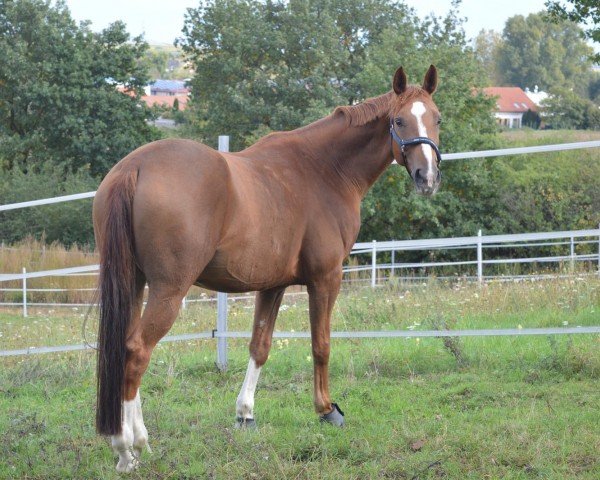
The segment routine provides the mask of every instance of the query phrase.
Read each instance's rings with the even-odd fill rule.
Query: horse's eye
[[[439,118],[436,123],[436,125],[440,125],[442,122],[442,120],[443,119]]]
[[[397,119],[396,117],[395,122],[398,127],[404,127],[405,125],[402,119],[398,118]]]

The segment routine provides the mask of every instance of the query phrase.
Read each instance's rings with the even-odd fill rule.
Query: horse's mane
[[[389,116],[392,107],[399,109],[403,107],[408,102],[424,94],[424,90],[420,86],[410,85],[402,95],[398,96],[391,91],[379,96],[368,99],[358,104],[350,106],[340,106],[335,109],[334,114],[342,113],[346,118],[349,126],[361,126],[384,116]]]

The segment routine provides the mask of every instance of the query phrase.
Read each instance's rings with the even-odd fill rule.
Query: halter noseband
[[[430,146],[434,150],[436,154],[436,159],[438,168],[442,159],[441,153],[438,147],[434,141],[427,137],[415,137],[407,140],[403,140],[398,134],[395,129],[394,120],[390,118],[390,127],[391,141],[395,141],[400,148],[402,154],[405,160],[406,158],[405,147],[410,146],[421,144],[425,144]]]

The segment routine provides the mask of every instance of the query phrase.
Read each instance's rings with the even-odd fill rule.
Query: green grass
[[[312,366],[309,340],[276,340],[257,390],[255,412],[259,427],[256,432],[234,430],[235,403],[247,362],[246,341],[230,341],[230,369],[222,374],[214,368],[215,344],[211,340],[159,345],[142,384],[142,400],[153,453],[144,455],[141,467],[130,478],[324,478],[476,479],[487,478],[528,479],[598,478],[600,474],[600,396],[600,335],[576,335],[550,337],[465,338],[455,345],[463,358],[462,364],[440,339],[332,340],[331,394],[346,413],[347,428],[340,430],[319,423],[312,410]],[[0,478],[119,478],[109,443],[94,434],[94,356],[86,352],[0,359]],[[599,324],[600,279],[590,278],[514,284],[491,284],[481,289],[471,284],[442,285],[434,281],[421,285],[343,292],[334,312],[333,330],[428,329],[442,321],[452,328],[504,328]],[[25,320],[9,313],[0,314],[1,349],[81,342],[82,313],[78,311],[35,316]],[[214,308],[205,306],[189,308],[179,317],[172,334],[213,329]],[[306,298],[287,297],[278,324],[278,330],[307,330]],[[230,330],[248,330],[252,313],[248,303],[237,302],[230,309]],[[94,340],[94,320],[89,321],[90,340]]]
[[[511,144],[522,146],[543,145],[565,143],[591,141],[600,139],[600,132],[592,130],[534,130],[527,128],[522,129],[512,129],[501,132],[500,138]]]

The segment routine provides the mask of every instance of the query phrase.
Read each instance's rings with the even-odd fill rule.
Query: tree
[[[555,89],[549,97],[542,102],[543,112],[542,110],[543,118],[549,128],[558,129],[598,129],[598,106],[589,100],[582,98],[569,89]]]
[[[94,239],[91,219],[92,203],[91,199],[0,212],[0,242],[13,243],[30,236],[50,242],[59,241],[66,246],[75,243],[82,245],[93,245]],[[10,171],[0,171],[0,204],[5,204],[41,198],[46,198],[95,190],[99,182],[83,169],[75,173],[65,172],[62,167],[47,163],[41,166],[38,171],[30,170],[26,173],[16,168]]]
[[[554,0],[547,0],[545,3],[549,15],[552,20],[556,22],[567,20],[577,23],[586,25],[585,36],[595,42],[600,44],[600,5],[597,0],[566,0],[566,3]],[[592,55],[590,51],[590,58],[596,63],[600,63],[600,52]],[[570,8],[566,6],[570,3]]]
[[[355,78],[364,65],[365,52],[372,43],[380,41],[384,31],[394,28],[396,32],[414,32],[411,17],[403,4],[392,0],[319,0],[307,1],[212,0],[195,9],[188,9],[182,37],[178,42],[197,72],[191,82],[193,100],[190,104],[193,124],[201,139],[212,141],[219,133],[232,135],[232,148],[241,148],[269,131],[295,128],[327,114],[337,105],[352,103],[365,97]]]
[[[157,131],[146,123],[151,112],[140,101],[141,90],[147,82],[146,68],[140,65],[139,59],[148,46],[140,37],[131,39],[122,21],[114,23],[100,33],[90,31],[88,22],[76,25],[63,1],[54,2],[39,0],[7,0],[0,3],[0,154],[3,169],[39,170],[48,162],[72,171],[85,167],[95,176],[103,175],[117,161],[136,147],[158,137]]]
[[[497,58],[499,49],[502,42],[502,36],[497,32],[493,30],[488,30],[482,29],[473,41],[473,48],[476,59],[480,62],[489,79],[489,84],[493,86],[501,83],[500,76],[498,69],[498,60]]]
[[[190,72],[186,69],[181,57],[181,51],[175,47],[167,45],[162,46],[150,46],[143,56],[142,63],[148,70],[149,74],[152,79],[178,79],[182,80],[190,77]]]
[[[524,17],[519,15],[508,18],[503,33],[503,41],[498,50],[498,70],[501,74],[503,85],[519,86],[523,89],[537,85],[544,90],[554,88],[571,88],[585,95],[589,81],[591,65],[588,57],[592,51],[582,38],[582,31],[575,23],[566,21],[554,24],[547,23],[542,12]]]

